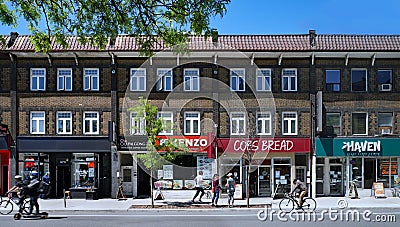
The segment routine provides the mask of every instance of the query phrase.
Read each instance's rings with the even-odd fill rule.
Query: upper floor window
[[[342,134],[341,133],[341,114],[339,113],[326,113],[326,126],[328,127],[332,127],[333,131],[331,133],[338,135]]]
[[[379,91],[391,91],[392,89],[392,70],[378,70],[377,73],[378,86]]]
[[[185,112],[184,115],[184,123],[185,135],[199,135],[200,133],[200,113],[196,112]]]
[[[171,112],[159,112],[158,114],[158,118],[161,118],[163,122],[163,126],[162,124],[164,130],[158,134],[163,135],[172,135],[173,133],[173,113]]]
[[[351,72],[351,91],[361,92],[363,91],[367,91],[367,70],[365,69],[352,69]]]
[[[352,134],[355,135],[367,135],[368,131],[368,114],[366,113],[352,113]]]
[[[57,90],[60,91],[72,91],[72,69],[68,68],[64,69],[57,69],[57,79],[58,77],[57,84]]]
[[[83,124],[84,131],[82,132],[85,134],[99,134],[99,113],[97,112],[84,112],[83,122],[84,126]]]
[[[340,70],[326,70],[326,91],[331,92],[340,92]]]
[[[200,87],[200,82],[199,77],[200,77],[199,73],[199,69],[184,69],[184,82],[185,82],[184,86],[184,90],[187,91],[199,91]]]
[[[231,117],[231,135],[244,135],[246,132],[246,123],[245,125],[246,118],[245,113],[239,112],[235,113],[231,113],[230,119]]]
[[[85,70],[84,68],[84,90],[87,91],[91,90],[94,91],[98,91],[99,89],[99,69],[95,68],[89,69],[90,68],[86,68]]]
[[[140,69],[142,68],[136,69],[131,68],[131,91],[146,91],[146,69]]]
[[[33,134],[45,134],[45,112],[43,111],[32,111],[30,114],[30,133]]]
[[[46,69],[42,68],[33,68],[30,70],[31,76],[31,91],[45,91],[46,89]]]
[[[136,112],[132,112],[131,115],[131,131],[130,129],[131,135],[144,135],[145,133],[145,120],[144,116],[139,117]]]
[[[245,69],[231,69],[230,74],[230,86],[232,91],[245,91]]]
[[[157,77],[158,75],[157,82],[157,87],[156,85],[157,91],[172,91],[173,87],[173,78],[172,69],[157,69]]]
[[[380,134],[392,134],[393,124],[393,113],[378,113],[378,129]]]
[[[297,69],[283,69],[282,72],[282,91],[297,91]]]
[[[257,133],[259,135],[270,135],[271,133],[271,114],[268,112],[264,112],[266,113],[260,112],[262,113],[257,113],[257,123],[256,121]]]
[[[72,113],[70,112],[57,112],[57,134],[72,134]]]
[[[257,89],[257,91],[271,91],[271,69],[257,69],[256,75],[257,77],[256,85]]]
[[[282,115],[282,121],[283,125],[282,130],[282,135],[297,135],[297,113],[295,112],[283,112]]]

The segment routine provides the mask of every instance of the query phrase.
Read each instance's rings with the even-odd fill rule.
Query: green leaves
[[[65,46],[67,37],[71,35],[78,36],[80,41],[84,44],[88,43],[102,49],[106,48],[109,38],[114,38],[120,34],[131,35],[135,37],[141,53],[147,56],[152,55],[155,46],[163,41],[165,46],[169,47],[186,42],[189,34],[202,35],[207,31],[211,30],[209,22],[211,17],[222,16],[226,13],[226,6],[231,0],[107,0],[103,1],[91,0],[62,0],[58,1],[50,0],[13,0],[11,4],[5,4],[4,0],[0,0],[0,22],[8,26],[16,26],[19,21],[23,19],[27,21],[34,37],[33,39],[36,51],[46,52],[51,51],[51,41]],[[41,21],[45,22],[46,28],[37,27]],[[56,36],[55,41],[50,38]]]

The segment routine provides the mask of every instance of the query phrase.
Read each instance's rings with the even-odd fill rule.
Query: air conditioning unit
[[[392,89],[392,85],[390,84],[380,84],[379,86],[379,90],[382,91],[391,91]]]
[[[386,128],[381,130],[381,134],[391,134],[391,129],[390,128]]]

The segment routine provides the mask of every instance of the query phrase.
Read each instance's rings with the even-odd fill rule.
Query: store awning
[[[310,138],[219,138],[217,143],[219,148],[226,152],[235,152],[237,153],[249,151],[258,152],[299,152],[303,153],[310,152]]]
[[[111,145],[107,137],[17,137],[17,151],[20,153],[36,153],[40,152],[45,153],[55,152],[70,153],[107,153],[111,152]]]

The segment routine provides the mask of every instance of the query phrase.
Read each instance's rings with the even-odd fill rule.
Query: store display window
[[[73,154],[72,163],[72,170],[74,174],[72,178],[73,182],[72,183],[75,188],[81,187],[84,188],[91,188],[96,187],[96,183],[95,181],[96,177],[96,173],[97,163],[94,153],[75,153]]]

